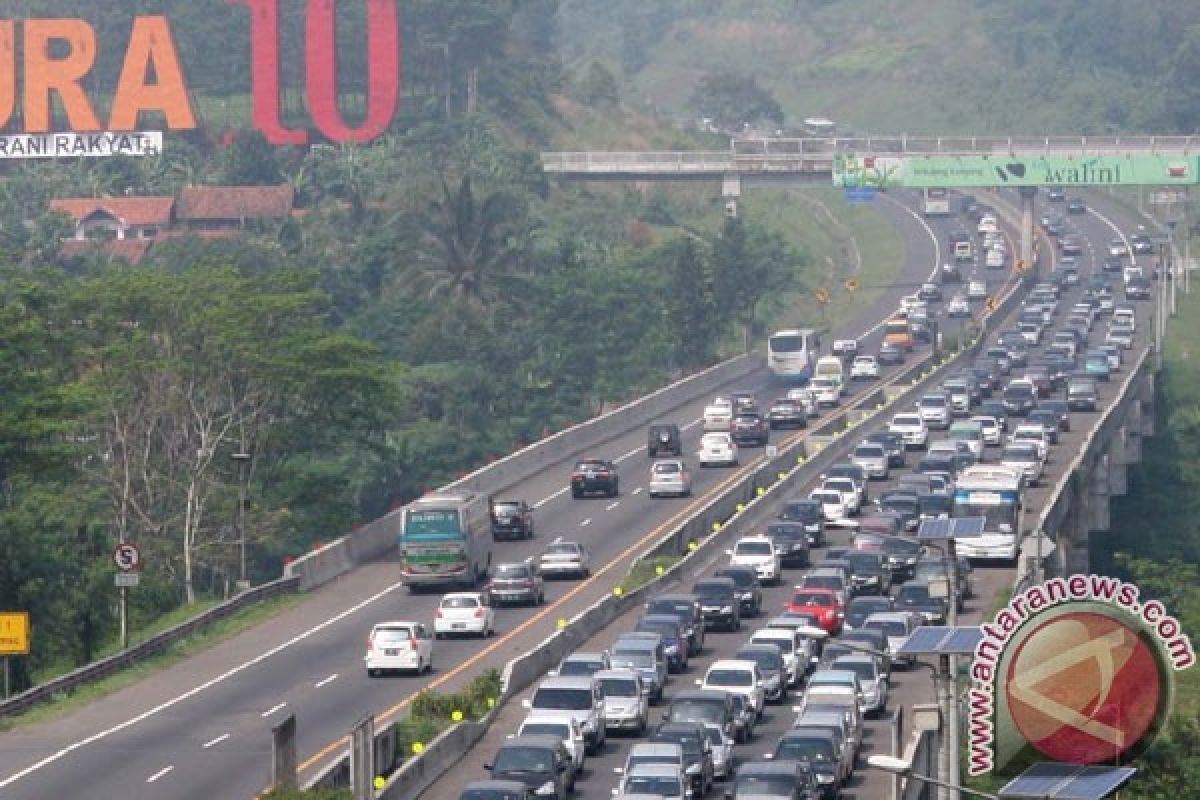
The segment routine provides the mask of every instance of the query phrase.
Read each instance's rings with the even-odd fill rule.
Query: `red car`
[[[841,631],[844,615],[844,611],[840,604],[834,591],[828,589],[804,588],[795,591],[787,606],[788,611],[805,613],[815,616],[821,628],[831,635],[835,635]]]

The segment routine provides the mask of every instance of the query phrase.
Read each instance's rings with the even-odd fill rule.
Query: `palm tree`
[[[453,192],[443,178],[441,182],[443,198],[431,204],[425,227],[423,261],[427,262],[421,273],[429,288],[430,297],[445,295],[482,307],[491,293],[490,278],[508,269],[519,257],[521,232],[519,226],[521,211],[515,198],[503,192],[490,193],[480,202],[476,198],[470,177],[465,175]]]

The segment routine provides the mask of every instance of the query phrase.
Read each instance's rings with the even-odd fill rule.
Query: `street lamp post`
[[[239,556],[240,561],[238,587],[239,591],[248,588],[247,572],[245,515],[247,488],[247,473],[251,457],[249,453],[239,451],[231,454],[231,458],[237,464],[238,472],[238,502],[237,517]]]
[[[867,760],[868,766],[898,775],[904,776],[972,797],[983,798],[983,800],[1001,800],[997,795],[960,786],[955,783],[946,782],[914,772],[910,763],[899,758],[883,755],[870,755]]]

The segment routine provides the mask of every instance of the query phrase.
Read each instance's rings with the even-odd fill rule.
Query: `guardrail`
[[[22,692],[0,703],[0,718],[24,712],[38,705],[67,694],[83,685],[95,682],[161,653],[177,642],[216,622],[229,617],[246,607],[296,590],[299,582],[296,577],[285,577],[245,591],[205,612],[151,637],[145,641],[118,653],[79,668],[67,674]]]
[[[800,481],[806,481],[846,454],[854,443],[846,434],[879,421],[884,413],[913,399],[931,381],[975,355],[990,330],[1013,311],[1020,299],[1020,282],[1014,280],[993,312],[985,316],[978,337],[951,357],[934,362],[932,354],[911,365],[890,380],[792,443],[773,459],[764,459],[761,465],[646,549],[638,559],[669,553],[683,556],[681,560],[642,587],[624,594],[602,597],[533,649],[507,663],[503,672],[503,691],[494,710],[484,721],[454,725],[419,755],[406,761],[389,779],[378,797],[390,800],[412,800],[450,770],[481,737],[495,715],[511,698],[531,685],[568,654],[637,604],[648,594],[680,581],[686,571],[729,541],[760,524],[770,502]],[[345,786],[338,780],[349,775],[347,752],[307,783],[307,788]]]

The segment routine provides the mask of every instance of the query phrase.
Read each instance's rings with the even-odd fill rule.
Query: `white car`
[[[705,409],[703,413],[703,428],[704,432],[719,431],[729,431],[731,426],[734,413],[732,401],[727,398],[717,397]]]
[[[880,375],[880,367],[876,357],[869,355],[861,355],[856,357],[852,363],[850,373],[851,379],[865,379],[878,378]]]
[[[874,442],[862,441],[854,450],[851,456],[852,463],[861,467],[866,471],[868,478],[886,480],[890,473],[888,453],[882,445]]]
[[[789,389],[786,395],[788,399],[798,403],[804,408],[808,417],[814,417],[819,415],[819,405],[815,393],[812,389],[803,387]]]
[[[1004,268],[1006,261],[1006,252],[1002,249],[996,248],[988,251],[985,260],[985,267],[992,269]]]
[[[1003,432],[998,421],[995,417],[980,415],[971,417],[971,421],[979,423],[982,430],[984,445],[1000,446],[1003,442]]]
[[[968,300],[985,300],[988,294],[986,283],[982,280],[973,280],[969,282],[967,289],[967,296]]]
[[[947,429],[951,423],[952,412],[949,398],[945,394],[937,393],[931,393],[923,396],[917,403],[918,413],[925,425],[930,428]]]
[[[537,735],[552,736],[562,740],[575,765],[577,773],[582,770],[586,760],[586,743],[580,726],[577,721],[560,717],[549,717],[536,712],[528,715],[518,728],[516,736]]]
[[[748,644],[768,644],[776,646],[780,650],[784,663],[785,671],[789,687],[798,685],[808,671],[817,650],[817,642],[804,636],[795,629],[766,627],[753,632]]]
[[[624,773],[620,786],[615,791],[614,800],[641,800],[645,798],[654,798],[658,800],[690,800],[692,793],[689,779],[679,767],[671,764],[651,763],[640,763]]]
[[[948,316],[952,318],[961,317],[971,317],[971,311],[968,299],[963,295],[959,294],[952,297],[947,306],[946,312]]]
[[[805,692],[846,694],[856,698],[859,709],[859,713],[865,716],[867,712],[867,703],[864,690],[856,672],[849,670],[823,668],[817,670],[810,676],[806,685]]]
[[[700,467],[715,466],[736,466],[739,461],[738,447],[728,432],[711,432],[703,435],[697,456]]]
[[[649,722],[649,694],[645,689],[640,675],[630,669],[612,669],[595,672],[592,676],[600,683],[604,696],[605,718],[606,725],[609,730],[630,730],[639,735],[645,731]]]
[[[1030,443],[1036,446],[1041,460],[1045,461],[1048,456],[1050,444],[1044,428],[1039,424],[1024,424],[1018,425],[1009,437],[1008,444]]]
[[[761,716],[765,703],[765,690],[761,672],[756,662],[746,660],[722,659],[716,661],[710,666],[703,680],[695,681],[703,690],[716,690],[741,695],[758,716]]]
[[[559,537],[552,541],[541,555],[538,562],[538,570],[545,577],[571,576],[585,578],[590,574],[590,557],[586,548],[577,542],[567,541]]]
[[[433,659],[432,651],[433,635],[425,624],[412,621],[391,621],[376,624],[369,634],[366,653],[364,659],[368,676],[373,677],[388,671],[410,671],[416,673],[431,671]]]
[[[843,477],[832,477],[824,480],[820,488],[824,491],[835,491],[842,494],[847,515],[854,516],[860,512],[862,495],[859,487],[852,479]]]
[[[1032,442],[1025,442],[1006,446],[1002,452],[1000,460],[1001,465],[1018,471],[1022,474],[1026,483],[1031,486],[1038,484],[1041,479],[1044,468],[1044,462],[1040,455],[1036,444]]]
[[[1120,238],[1114,238],[1109,242],[1108,252],[1110,256],[1117,257],[1124,257],[1129,255],[1128,247],[1124,239]]]
[[[651,467],[648,488],[649,497],[674,496],[688,497],[692,491],[692,476],[684,461],[677,459],[656,461]]]
[[[771,539],[765,536],[750,536],[739,539],[731,550],[725,551],[730,557],[730,566],[748,566],[754,569],[762,583],[777,583],[782,577],[781,559]]]
[[[844,497],[840,491],[816,489],[810,493],[809,498],[821,504],[823,516],[826,522],[844,521],[848,516]]]
[[[434,628],[435,639],[453,635],[472,634],[485,637],[493,635],[495,631],[495,609],[491,604],[487,593],[475,592],[449,593],[443,596],[435,613]]]
[[[836,406],[840,401],[842,387],[840,381],[830,378],[816,378],[811,381],[811,386],[816,396],[818,404],[824,406]]]
[[[928,438],[928,428],[921,416],[916,413],[901,413],[893,416],[887,430],[901,435],[907,448],[923,449],[927,446]]]
[[[846,670],[856,672],[864,697],[864,713],[879,715],[886,710],[888,695],[887,675],[882,671],[880,659],[871,654],[856,654],[837,657],[831,665],[833,670]]]

